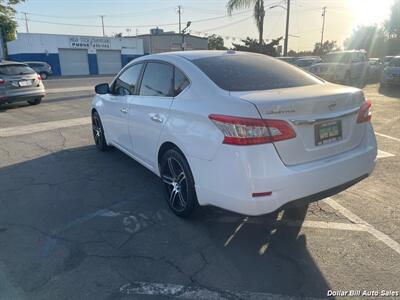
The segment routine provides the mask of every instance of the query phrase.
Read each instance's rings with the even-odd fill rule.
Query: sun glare
[[[391,5],[393,4],[393,0],[348,0],[348,3],[352,12],[354,13],[355,19],[355,25],[363,25],[380,24],[389,17]]]

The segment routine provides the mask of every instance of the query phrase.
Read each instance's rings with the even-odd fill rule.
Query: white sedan
[[[272,212],[291,202],[301,203],[318,200],[341,191],[371,174],[375,166],[377,151],[376,139],[370,121],[370,103],[359,89],[327,83],[295,67],[268,56],[232,51],[187,51],[146,56],[136,59],[123,68],[110,85],[102,84],[96,86],[96,94],[92,103],[93,134],[97,147],[103,151],[115,146],[161,178],[165,186],[168,205],[175,214],[182,217],[190,215],[198,205],[212,205],[247,215],[259,215]]]

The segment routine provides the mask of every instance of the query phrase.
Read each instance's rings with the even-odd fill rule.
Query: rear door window
[[[204,72],[214,83],[224,90],[233,91],[243,91],[266,90],[285,88],[306,86],[310,85],[321,84],[322,81],[296,67],[265,55],[225,55],[223,56],[210,57],[192,60],[192,62]]]
[[[172,65],[162,63],[154,62],[149,62],[146,66],[143,77],[140,87],[139,95],[144,96],[170,97],[174,95],[173,90],[173,79],[174,69]]]
[[[32,74],[36,72],[30,68],[30,67],[22,65],[17,65],[7,64],[9,65],[4,65],[0,66],[0,74],[7,75],[19,75]]]

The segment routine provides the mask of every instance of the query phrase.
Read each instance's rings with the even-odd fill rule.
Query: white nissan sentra
[[[102,84],[96,86],[96,95],[92,104],[93,135],[98,149],[105,151],[113,145],[159,176],[165,185],[167,203],[177,216],[189,216],[198,205],[212,205],[247,215],[259,215],[272,212],[290,202],[315,201],[340,192],[371,174],[375,166],[377,151],[376,139],[370,121],[371,102],[365,99],[361,90],[325,82],[295,67],[268,56],[234,51],[189,51],[166,53],[146,56],[136,59],[123,68],[110,85]]]

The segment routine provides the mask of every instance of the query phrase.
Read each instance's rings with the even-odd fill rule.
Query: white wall
[[[82,38],[93,38],[85,36],[65,35],[47,34],[27,33],[18,33],[16,40],[7,43],[8,51],[9,55],[24,53],[58,53],[58,48],[71,48],[71,43],[70,39],[75,37]],[[143,54],[143,42],[141,39],[132,37],[133,38],[106,38],[110,40],[110,46],[109,50],[121,50],[121,54]],[[96,53],[94,49],[89,48],[89,53]]]

